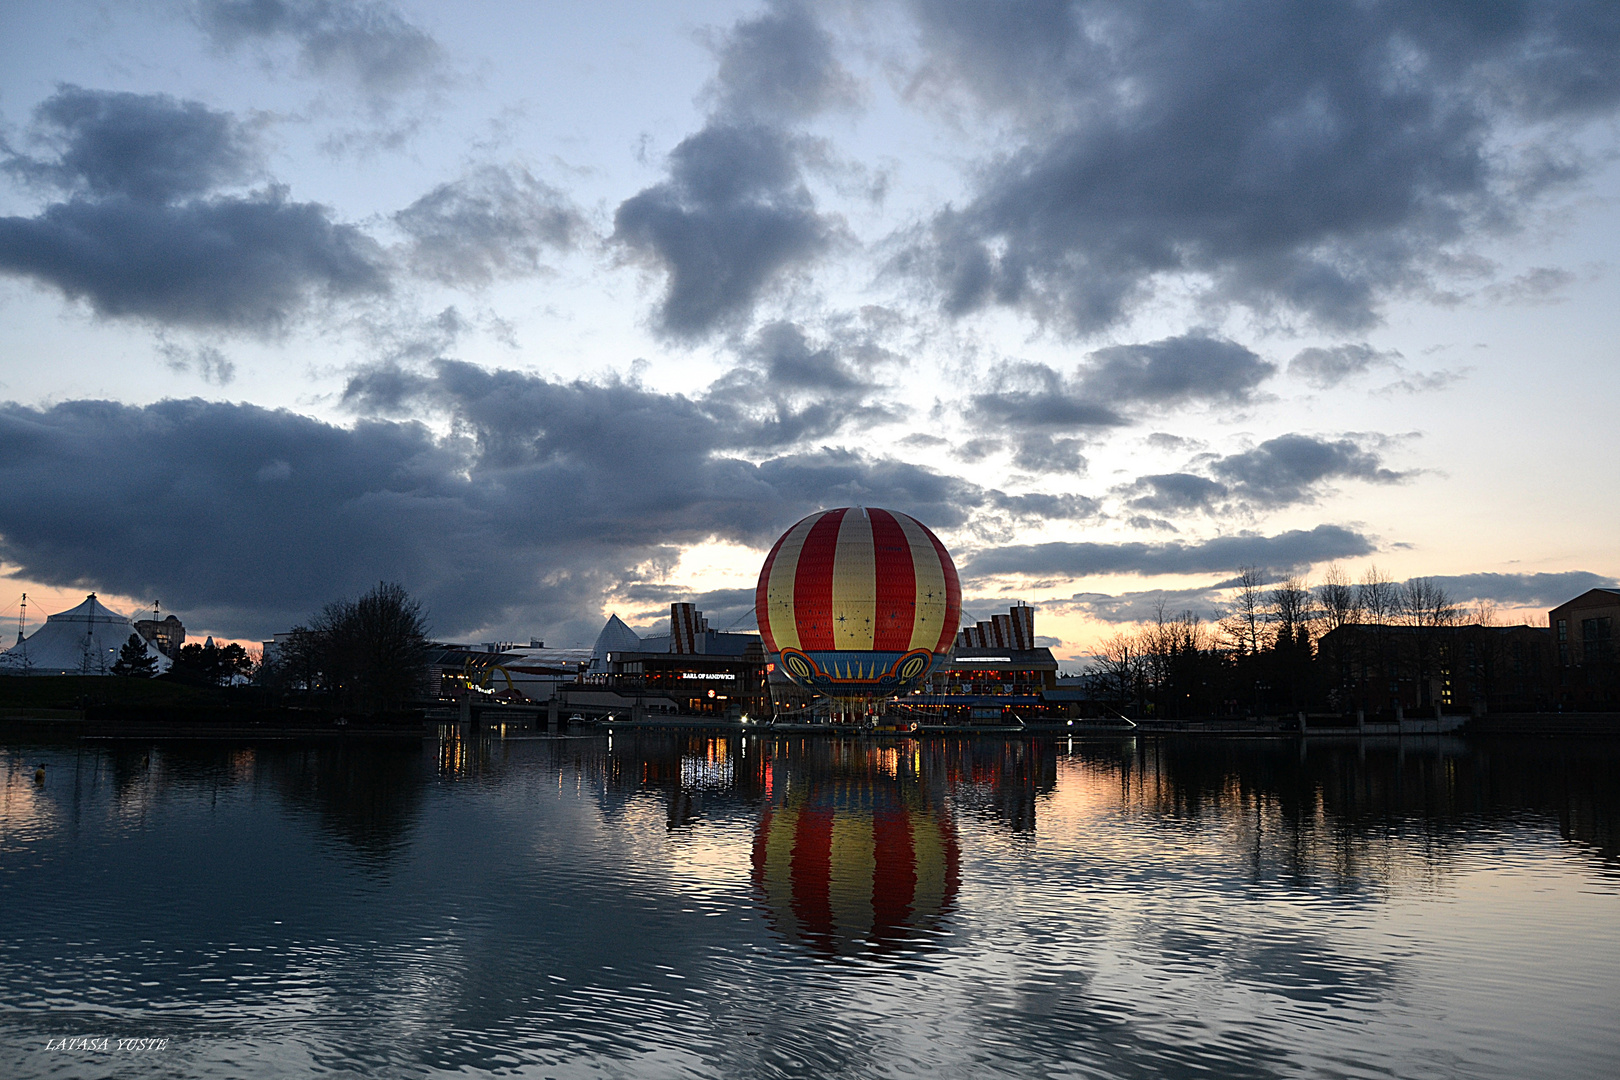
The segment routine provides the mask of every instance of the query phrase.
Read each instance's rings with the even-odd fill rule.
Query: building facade
[[[1579,711],[1607,711],[1620,709],[1620,659],[1616,652],[1615,633],[1620,626],[1620,589],[1595,588],[1549,611],[1549,627],[1553,640],[1557,703],[1561,709]]]

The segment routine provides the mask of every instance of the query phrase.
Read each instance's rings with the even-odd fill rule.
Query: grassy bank
[[[153,707],[223,705],[231,699],[223,688],[187,685],[163,679],[141,679],[110,676],[9,676],[0,679],[0,715],[19,715],[32,710],[76,710],[95,705]]]

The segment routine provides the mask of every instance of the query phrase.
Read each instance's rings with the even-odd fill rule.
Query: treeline
[[[429,629],[420,606],[400,584],[384,582],[359,597],[331,602],[305,624],[297,627],[263,659],[255,680],[269,690],[321,699],[351,710],[373,714],[397,709],[426,692]]]
[[[184,684],[228,686],[253,674],[258,669],[255,660],[241,645],[232,642],[220,647],[210,640],[204,643],[183,646],[164,677]],[[147,642],[138,633],[129,635],[111,669],[114,675],[138,678],[151,678],[157,676],[158,658],[148,653]]]
[[[1514,644],[1495,631],[1499,620],[1494,606],[1486,604],[1465,613],[1432,578],[1416,578],[1397,584],[1372,567],[1355,583],[1334,565],[1316,586],[1296,575],[1268,585],[1256,567],[1243,570],[1227,615],[1212,623],[1187,610],[1171,615],[1162,604],[1138,631],[1118,633],[1101,644],[1084,673],[1095,700],[1122,713],[1172,718],[1307,711],[1387,710],[1402,695],[1406,706],[1431,707],[1447,695],[1448,680],[1467,675],[1467,696],[1482,701],[1502,684]]]

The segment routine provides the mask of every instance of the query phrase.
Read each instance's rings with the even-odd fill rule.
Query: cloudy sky
[[[1234,2],[550,3],[216,0],[97,3],[21,0],[0,12],[0,403],[0,618],[62,608],[92,588],[127,611],[159,602],[196,632],[255,639],[386,577],[421,596],[440,637],[589,643],[609,610],[648,626],[671,599],[699,599],[716,625],[752,628],[751,589],[769,543],[807,511],[857,503],[902,509],[935,528],[956,556],[972,617],[1029,599],[1060,656],[1072,657],[1158,601],[1212,615],[1236,570],[1437,576],[1457,599],[1541,608],[1619,575],[1620,397],[1620,6],[1610,0],[1439,4]]]

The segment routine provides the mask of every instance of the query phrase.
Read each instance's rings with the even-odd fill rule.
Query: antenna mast
[[[22,595],[19,613],[17,644],[21,645],[24,639],[24,628],[26,611],[27,595],[25,591]]]

